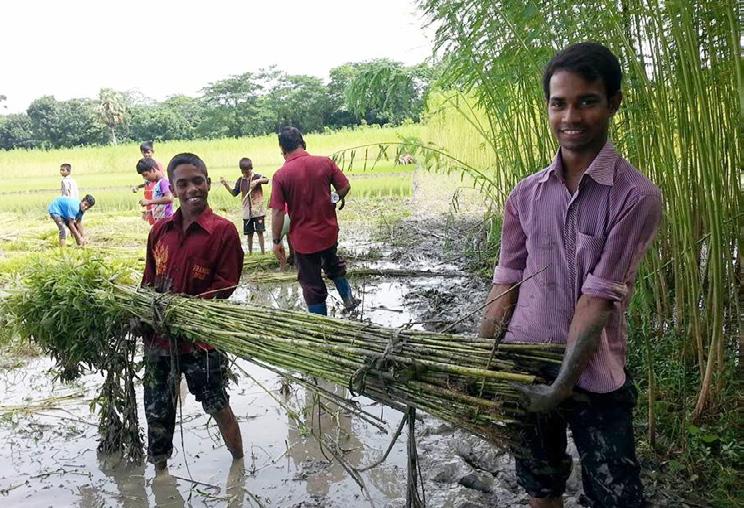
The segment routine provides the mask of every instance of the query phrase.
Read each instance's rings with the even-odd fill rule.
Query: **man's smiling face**
[[[621,98],[620,92],[611,98],[607,97],[606,88],[602,80],[588,81],[578,73],[563,70],[559,70],[552,75],[549,86],[548,113],[551,130],[563,150],[581,153],[597,151],[606,143],[610,119],[618,109]]]
[[[180,164],[173,169],[173,187],[174,193],[180,202],[180,206],[184,215],[191,216],[196,216],[205,210],[207,206],[207,199],[211,184],[209,179],[202,170],[192,164]]]

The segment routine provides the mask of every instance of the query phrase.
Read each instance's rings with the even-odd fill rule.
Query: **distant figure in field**
[[[262,185],[270,183],[268,179],[259,174],[254,173],[251,158],[242,158],[239,162],[239,167],[243,175],[236,180],[234,187],[230,186],[223,176],[219,180],[229,193],[234,196],[240,195],[242,199],[243,219],[243,232],[246,237],[249,254],[253,252],[253,233],[257,233],[261,254],[265,253],[264,237],[265,227],[265,209]]]
[[[153,159],[157,167],[162,174],[165,174],[165,169],[161,163],[154,159],[154,145],[152,141],[142,142],[140,146],[140,151],[143,159]],[[151,200],[153,197],[154,182],[145,181],[145,182],[132,187],[132,192],[137,193],[140,189],[144,189],[144,200]],[[155,220],[152,215],[152,210],[154,205],[147,205],[142,215],[143,220],[144,220],[151,224],[154,224]]]
[[[402,165],[415,164],[416,162],[415,158],[410,154],[404,154],[400,155],[397,162]]]
[[[281,240],[285,214],[285,206],[292,219],[289,237],[295,252],[294,260],[298,270],[298,277],[309,312],[327,316],[327,289],[321,273],[321,269],[334,283],[347,311],[354,309],[360,302],[354,298],[346,276],[345,260],[337,255],[338,234],[339,230],[336,215],[336,202],[347,195],[351,187],[348,180],[333,161],[327,157],[310,155],[305,149],[305,142],[299,130],[293,127],[284,127],[279,134],[279,144],[286,162],[274,175],[270,205],[272,209],[272,237],[275,255],[282,265],[286,262],[286,255]],[[331,185],[338,195],[332,200]]]
[[[48,213],[59,229],[59,246],[64,247],[66,243],[67,233],[68,228],[75,239],[78,246],[83,246],[88,243],[85,237],[82,222],[84,213],[95,204],[95,200],[92,195],[88,194],[81,200],[79,200],[64,196],[60,196],[54,199],[48,207]]]
[[[60,165],[59,173],[62,177],[61,182],[61,196],[68,197],[78,200],[79,198],[79,192],[77,184],[70,175],[71,173],[71,165],[68,163],[64,163]]]
[[[151,224],[164,219],[170,218],[173,214],[173,194],[172,194],[169,181],[158,167],[157,162],[151,158],[144,158],[137,162],[136,168],[137,172],[142,176],[146,183],[152,184],[151,194],[151,198],[144,198],[139,201],[139,204],[144,207],[150,207],[149,217],[152,221]]]

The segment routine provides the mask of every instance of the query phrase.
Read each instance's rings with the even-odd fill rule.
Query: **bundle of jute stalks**
[[[26,333],[36,339],[43,335],[46,350],[59,359],[82,361],[54,348],[86,345],[97,349],[92,367],[103,366],[107,348],[118,343],[107,335],[119,333],[135,320],[179,340],[191,340],[205,342],[236,356],[349,387],[352,393],[366,396],[397,409],[412,406],[492,441],[504,444],[513,443],[523,415],[515,385],[542,382],[542,374],[560,364],[563,349],[556,345],[496,344],[492,340],[406,329],[393,329],[362,322],[314,315],[308,313],[221,301],[162,294],[121,283],[103,269],[97,278],[91,269],[65,270],[63,281],[57,267],[46,281],[38,272],[33,278],[36,290],[51,290],[61,284],[65,290],[56,292],[59,298],[49,299],[42,305],[28,304],[31,295],[22,296],[23,290],[10,297],[15,303],[25,301],[28,305],[6,305],[6,309],[16,312],[15,323],[26,323]],[[65,322],[77,321],[63,342],[55,342],[53,328],[60,324],[58,316],[71,310],[81,316],[66,316]],[[105,316],[106,327],[98,326]],[[77,261],[90,266],[92,261]]]

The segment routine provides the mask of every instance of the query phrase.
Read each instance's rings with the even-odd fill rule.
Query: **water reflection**
[[[352,416],[337,404],[314,394],[310,388],[304,388],[300,397],[302,409],[300,423],[288,414],[287,441],[290,445],[288,454],[306,482],[307,494],[324,497],[328,494],[331,486],[347,479],[348,474],[341,465],[335,462],[333,456],[333,451],[350,465],[354,467],[360,465],[363,455],[363,445],[354,432],[352,426]],[[339,397],[346,398],[347,390],[329,382],[317,381],[318,386]]]

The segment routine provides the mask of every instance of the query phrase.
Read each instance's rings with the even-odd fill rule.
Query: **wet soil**
[[[333,406],[319,412],[311,393],[299,385],[287,385],[281,376],[237,359],[238,382],[230,388],[230,401],[241,427],[246,457],[233,463],[214,424],[182,383],[181,408],[168,474],[156,476],[152,465],[127,466],[115,457],[101,457],[97,452],[97,417],[89,407],[103,379],[94,373],[68,385],[54,382],[49,358],[19,359],[0,363],[0,388],[5,395],[0,410],[0,506],[169,506],[405,507],[407,453],[405,430],[384,463],[362,474],[363,490],[315,437],[322,434],[351,467],[361,468],[380,459],[403,415],[363,397],[356,399],[362,408],[386,420],[386,433]],[[481,226],[483,206],[466,194],[461,197],[468,205],[454,214],[448,206],[454,191],[416,174],[410,218],[381,225],[355,224],[342,231],[340,248],[347,255],[352,273],[355,267],[429,271],[432,275],[411,277],[381,276],[351,279],[353,289],[364,302],[352,317],[392,327],[406,326],[473,334],[488,287],[488,277],[472,275],[473,260],[485,236]],[[493,506],[526,506],[528,500],[516,483],[512,458],[504,450],[420,412],[416,440],[427,506],[466,508]],[[296,282],[274,284],[244,284],[234,293],[234,300],[284,308],[305,308]],[[566,507],[578,507],[582,487],[576,466],[567,486]],[[341,302],[333,289],[329,291],[329,313],[341,316]],[[349,396],[344,388],[327,384],[326,388],[343,397]],[[142,388],[138,382],[138,400],[142,401]],[[144,415],[140,406],[140,422],[144,427]]]

